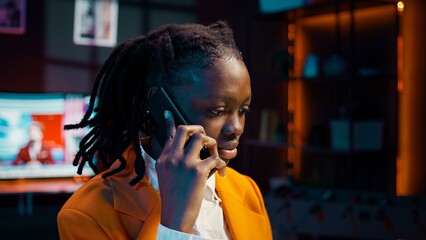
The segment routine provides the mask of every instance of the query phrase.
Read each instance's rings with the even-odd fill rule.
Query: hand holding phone
[[[147,108],[146,113],[153,123],[151,127],[153,137],[159,142],[163,149],[156,163],[157,176],[159,185],[161,201],[161,224],[171,229],[183,232],[191,233],[200,210],[202,200],[205,193],[207,177],[209,177],[215,172],[217,168],[225,169],[226,164],[223,160],[219,158],[215,139],[206,135],[202,126],[189,124],[181,114],[163,89],[159,89],[151,98]],[[202,157],[204,150],[208,157],[204,158]],[[209,150],[212,154],[210,157]]]
[[[184,125],[190,125],[190,123],[186,120],[176,104],[172,100],[169,95],[164,88],[159,88],[150,99],[145,110],[146,117],[150,118],[150,125],[153,137],[157,140],[161,147],[165,147],[164,146],[166,142],[169,137],[168,130],[166,126],[166,120],[164,114],[165,110],[171,111],[175,125],[175,126]],[[200,159],[207,159],[210,155],[209,151],[204,146],[200,152]],[[214,174],[217,169],[215,168],[210,171],[209,177]]]

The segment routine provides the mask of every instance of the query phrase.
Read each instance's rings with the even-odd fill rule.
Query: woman
[[[226,167],[226,162],[236,156],[238,143],[244,129],[245,115],[249,108],[251,99],[250,76],[234,41],[232,31],[225,22],[220,21],[209,26],[196,24],[166,25],[138,38],[126,41],[115,48],[98,75],[92,94],[89,109],[79,124],[66,126],[66,130],[91,126],[91,130],[81,143],[75,161],[81,171],[86,161],[97,171],[93,158],[96,152],[102,163],[101,169],[108,168],[92,179],[74,193],[57,215],[61,239],[272,239],[270,224],[261,193],[252,179]],[[146,108],[155,95],[164,88],[190,125],[175,125],[177,115],[164,110],[164,119],[154,122]],[[159,129],[165,130],[168,136],[163,146],[154,133]],[[209,156],[199,155],[203,148],[209,152]],[[214,170],[219,171],[209,177]]]

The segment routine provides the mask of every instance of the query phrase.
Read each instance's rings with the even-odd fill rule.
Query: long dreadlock
[[[202,69],[212,65],[218,58],[235,58],[241,61],[242,57],[235,44],[232,31],[225,21],[219,21],[208,26],[197,24],[167,24],[151,32],[146,35],[124,41],[115,48],[102,67],[96,78],[91,94],[88,108],[81,121],[77,124],[64,125],[65,130],[89,127],[92,128],[80,142],[78,151],[72,163],[77,167],[80,175],[86,162],[97,174],[99,170],[94,162],[94,156],[97,152],[103,166],[108,169],[114,161],[119,160],[120,166],[103,174],[104,179],[126,168],[127,160],[121,155],[131,143],[135,149],[139,149],[139,132],[147,133],[149,123],[144,119],[142,110],[148,100],[148,90],[153,86],[160,86],[171,87],[180,84],[190,84],[192,80],[188,74],[189,69]],[[146,168],[140,151],[136,151],[136,158],[134,165],[137,177],[131,181],[129,185],[134,185],[143,178]]]

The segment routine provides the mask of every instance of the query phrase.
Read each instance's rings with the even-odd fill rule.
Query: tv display
[[[80,139],[85,135],[87,129],[64,131],[63,128],[64,124],[75,123],[80,121],[86,109],[88,102],[88,97],[82,94],[56,93],[0,93],[0,180],[9,179],[57,178],[71,177],[78,176],[77,171],[77,167],[73,166],[72,162],[77,151]],[[83,171],[83,176],[93,176],[94,172],[87,166]],[[42,131],[34,135],[33,126],[38,125]],[[40,144],[35,143],[40,142],[32,139],[36,136],[42,140]]]

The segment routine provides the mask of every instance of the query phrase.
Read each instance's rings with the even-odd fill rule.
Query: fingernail
[[[171,112],[169,110],[165,110],[164,112],[164,116],[166,120],[169,120],[171,117]]]

